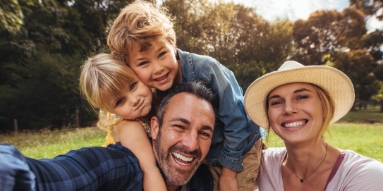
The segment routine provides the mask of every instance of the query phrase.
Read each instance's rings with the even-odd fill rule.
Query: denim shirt
[[[244,103],[243,92],[236,79],[232,71],[231,71],[221,64],[214,58],[207,56],[199,55],[183,51],[178,48],[178,56],[179,56],[182,68],[182,83],[194,80],[203,80],[209,84],[216,96],[218,107],[218,113],[212,140],[212,145],[206,158],[208,163],[214,165],[218,165],[219,164],[234,171],[239,171],[243,170],[242,157],[245,154],[253,147],[256,141],[260,139],[266,134],[264,130],[250,120],[244,109]]]

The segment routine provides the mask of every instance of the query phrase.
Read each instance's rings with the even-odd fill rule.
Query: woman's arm
[[[114,127],[118,130],[118,135],[114,135],[116,143],[118,140],[124,146],[131,150],[135,154],[139,161],[140,166],[144,174],[143,183],[144,190],[149,191],[166,191],[166,187],[163,179],[161,175],[159,170],[156,165],[156,161],[153,153],[152,146],[147,135],[143,126],[137,121],[131,121],[123,120]]]

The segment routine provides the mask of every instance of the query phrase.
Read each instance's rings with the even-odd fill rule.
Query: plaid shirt
[[[60,155],[52,159],[44,159],[38,160],[25,157],[12,145],[0,144],[0,187],[2,191],[23,190],[30,191],[95,191],[99,190],[122,191],[143,191],[142,182],[143,175],[139,165],[138,160],[130,150],[124,147],[119,143],[109,145],[106,149],[102,147],[89,147],[71,151],[64,155]],[[209,171],[205,165],[202,165],[186,186],[191,191],[205,191],[212,190],[213,186],[213,180]]]

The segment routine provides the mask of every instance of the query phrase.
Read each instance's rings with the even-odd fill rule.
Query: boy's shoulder
[[[181,50],[182,49],[176,49],[178,50],[178,54],[180,58],[182,66],[183,65],[187,64],[193,63],[191,64],[197,65],[201,64],[206,65],[206,63],[219,63],[216,59],[210,56],[206,55],[202,55]]]

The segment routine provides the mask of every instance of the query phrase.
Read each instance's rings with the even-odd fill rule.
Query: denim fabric
[[[43,159],[37,160],[23,156],[14,146],[6,144],[0,144],[0,191],[7,191],[19,190],[28,191],[109,191],[143,191],[143,175],[136,157],[130,150],[124,147],[119,142],[115,144],[110,144],[107,148],[101,147],[89,147],[71,151],[66,154],[58,156],[52,159]],[[196,172],[187,185],[189,191],[208,191],[213,189],[213,179],[209,170],[205,165],[201,165]]]
[[[183,51],[178,48],[178,55],[179,55],[182,67],[182,83],[194,80],[202,80],[208,83],[216,95],[218,109],[218,119],[216,123],[212,140],[212,145],[206,159],[209,164],[215,165],[219,164],[234,171],[239,171],[243,170],[242,160],[242,156],[248,152],[252,148],[256,141],[266,135],[266,132],[256,124],[252,122],[245,112],[244,107],[244,103],[243,92],[236,79],[232,71],[231,71],[214,59],[208,56],[199,55]]]

